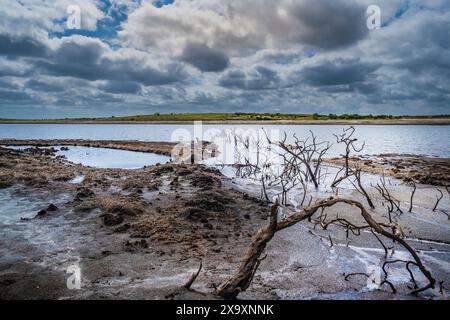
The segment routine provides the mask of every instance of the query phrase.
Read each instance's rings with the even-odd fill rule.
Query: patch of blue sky
[[[101,0],[98,7],[105,15],[105,18],[97,21],[96,30],[91,30],[83,29],[83,19],[81,15],[81,29],[66,29],[67,17],[55,22],[63,28],[63,31],[53,32],[49,32],[49,37],[59,37],[57,38],[67,37],[73,35],[81,35],[89,37],[98,38],[108,43],[117,37],[117,32],[121,30],[121,23],[127,20],[128,16],[128,8],[124,5],[114,5],[108,0]]]
[[[153,0],[153,5],[156,7],[160,8],[166,5],[172,4],[175,1],[173,0],[155,0],[154,2]]]

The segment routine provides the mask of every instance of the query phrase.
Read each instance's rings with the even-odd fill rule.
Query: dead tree
[[[242,136],[235,133],[232,138],[234,142],[234,164],[231,166],[236,170],[235,172],[236,176],[240,178],[250,179],[261,183],[261,198],[263,198],[267,201],[269,201],[269,197],[267,187],[271,182],[277,178],[272,172],[272,164],[263,157],[263,152],[265,147],[262,143],[263,139],[255,138],[257,139],[252,139],[248,136]],[[257,157],[252,157],[252,151],[254,154]]]
[[[277,220],[278,203],[272,206],[269,225],[260,228],[253,238],[246,255],[238,270],[227,280],[215,290],[214,294],[227,299],[235,299],[239,293],[248,288],[260,264],[260,257],[266,247],[267,243],[271,240],[276,232],[285,229],[305,220],[311,219],[316,212],[333,206],[340,203],[349,205],[358,208],[362,217],[367,224],[362,226],[355,226],[343,219],[333,223],[343,224],[354,232],[358,232],[363,229],[368,229],[391,240],[399,244],[409,252],[413,259],[407,262],[407,270],[411,264],[417,267],[422,273],[428,281],[427,285],[421,288],[415,288],[411,293],[416,294],[430,288],[434,288],[436,281],[428,270],[423,264],[420,258],[412,247],[402,239],[401,235],[394,231],[388,231],[392,225],[381,224],[374,220],[361,203],[348,199],[331,198],[319,201],[305,209],[290,216],[279,222]],[[414,277],[412,281],[416,284]],[[385,262],[383,270],[386,264]]]
[[[332,146],[329,142],[324,141],[318,142],[317,138],[311,130],[309,130],[311,136],[303,140],[299,139],[294,133],[294,140],[293,144],[288,143],[286,133],[284,133],[284,138],[280,141],[274,142],[270,140],[266,134],[269,144],[274,145],[293,157],[299,164],[305,166],[306,176],[306,180],[312,182],[317,189],[320,183],[320,169],[323,162],[323,158]]]
[[[282,173],[276,176],[275,177],[275,181],[278,181],[278,184],[282,186],[282,196],[283,194],[281,205],[286,204],[287,200],[287,193],[296,187],[301,186],[302,190],[302,197],[300,205],[303,206],[307,193],[307,189],[308,185],[306,180],[307,174],[304,170],[301,162],[299,162],[297,158],[288,153],[279,153],[279,156],[283,159],[283,163],[281,165]],[[272,184],[276,185],[277,183]]]
[[[283,205],[287,205],[288,199],[288,193],[294,188],[295,188],[298,183],[298,176],[291,173],[292,169],[288,169],[290,170],[284,170],[278,179],[279,183],[278,185],[282,187],[281,196],[281,204]]]
[[[360,148],[356,147],[355,144],[359,139],[353,137],[356,129],[352,126],[349,127],[343,130],[343,133],[339,135],[335,135],[337,144],[345,144],[345,154],[342,155],[345,161],[344,167],[345,169],[345,175],[338,179],[333,182],[332,187],[334,187],[340,182],[349,176],[350,172],[349,161],[351,152],[353,151],[357,153],[361,152],[365,146],[365,141]]]

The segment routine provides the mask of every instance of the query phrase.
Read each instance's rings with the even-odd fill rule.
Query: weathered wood
[[[271,208],[269,224],[259,229],[253,238],[246,255],[237,272],[217,289],[216,289],[215,294],[226,299],[235,299],[239,293],[246,290],[249,286],[260,263],[260,257],[265,249],[267,244],[273,237],[277,229],[277,219],[279,205],[277,201]]]
[[[374,232],[379,234],[398,243],[406,249],[414,259],[410,264],[416,265],[429,282],[424,288],[417,288],[411,293],[415,294],[434,287],[436,282],[415,251],[409,244],[404,241],[399,233],[392,226],[392,231],[387,231],[391,226],[376,222],[360,202],[348,199],[338,198],[330,198],[319,201],[279,222],[277,220],[278,202],[272,207],[269,225],[264,227],[260,228],[252,240],[244,260],[236,272],[216,290],[214,294],[223,298],[230,299],[236,298],[239,293],[246,290],[249,286],[260,263],[260,256],[266,247],[267,243],[271,240],[276,232],[292,226],[300,222],[310,218],[320,209],[328,208],[338,204],[346,204],[358,208],[361,215],[367,224],[365,228],[369,228]],[[385,278],[384,283],[390,283]],[[407,265],[409,266],[409,260]]]

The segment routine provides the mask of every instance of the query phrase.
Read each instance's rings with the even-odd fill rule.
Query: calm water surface
[[[171,141],[172,135],[178,130],[175,138],[183,137],[187,139],[193,138],[194,126],[189,124],[179,125],[156,124],[148,125],[75,124],[0,124],[0,138],[31,139],[84,139],[109,140]],[[357,127],[355,136],[366,143],[365,154],[395,153],[403,153],[446,157],[450,157],[450,126],[432,126],[426,125],[420,126],[398,125],[362,125]],[[203,125],[202,133],[212,129],[219,130],[246,130],[251,129],[258,130],[264,127],[265,131],[277,130],[284,131],[289,135],[295,134],[299,137],[306,137],[310,129],[322,140],[334,141],[333,133],[341,133],[346,126],[338,125],[212,125]],[[340,147],[334,146],[330,151],[330,156],[336,156],[341,152]]]

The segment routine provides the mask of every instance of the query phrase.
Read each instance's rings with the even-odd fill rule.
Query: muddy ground
[[[267,222],[269,204],[259,199],[255,193],[247,192],[233,180],[225,177],[216,169],[200,165],[160,165],[137,170],[99,169],[70,164],[61,157],[55,157],[53,151],[33,148],[23,151],[0,148],[0,200],[2,204],[0,227],[0,299],[202,299],[203,295],[179,290],[197,269],[201,258],[204,267],[192,288],[201,292],[210,292],[236,270],[255,231]],[[445,298],[445,289],[450,281],[450,222],[446,215],[431,211],[435,200],[434,187],[423,185],[418,187],[413,213],[395,214],[406,238],[419,253],[436,278],[443,283],[443,295],[438,288],[415,298],[408,294],[411,285],[404,268],[392,268],[392,281],[399,289],[395,295],[386,287],[373,291],[366,289],[366,280],[358,277],[345,282],[345,273],[365,272],[369,265],[379,265],[384,252],[371,234],[347,238],[342,230],[334,228],[324,231],[317,230],[312,223],[302,223],[277,234],[267,248],[267,257],[262,263],[250,288],[239,297],[246,299],[382,299]],[[81,268],[82,281],[81,290],[68,290],[66,268],[75,264]],[[343,206],[328,209],[330,215],[340,215],[357,223],[362,222],[356,211]],[[391,187],[393,193],[407,205],[409,194],[401,183],[394,181]],[[375,199],[377,209],[372,212],[378,221],[386,221],[387,217],[382,200]],[[345,189],[342,194],[363,201],[357,192]],[[438,209],[447,210],[450,204],[447,193]],[[392,257],[404,256],[402,249],[398,247]],[[313,195],[318,198],[329,196],[325,191]],[[417,275],[418,282],[424,281]]]

